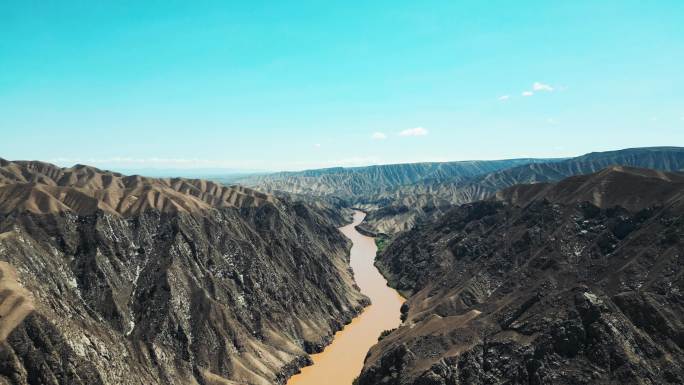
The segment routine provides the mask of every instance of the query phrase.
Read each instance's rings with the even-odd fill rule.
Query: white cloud
[[[416,128],[406,129],[404,130],[399,133],[399,136],[424,136],[428,134],[428,130],[422,127],[414,127]]]
[[[498,100],[503,101],[509,100],[510,99],[510,95],[503,95],[499,97]]]
[[[525,91],[520,94],[525,97],[533,96],[534,94],[534,92],[530,91]]]
[[[381,132],[376,132],[371,135],[371,137],[372,139],[377,140],[383,140],[387,138],[387,135]]]
[[[547,92],[551,92],[554,90],[552,86],[539,82],[534,82],[532,88],[535,91]]]
[[[321,144],[319,143],[317,143],[315,144],[314,145],[315,148],[320,148],[321,146]]]

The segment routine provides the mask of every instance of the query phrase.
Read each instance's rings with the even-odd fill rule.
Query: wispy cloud
[[[551,92],[555,89],[550,85],[539,82],[534,82],[532,87],[533,91],[540,92]]]
[[[375,140],[383,140],[387,138],[387,135],[381,132],[374,132],[371,136],[372,139]]]
[[[554,92],[555,88],[551,85],[540,82],[533,82],[531,89],[526,90],[522,91],[520,95],[524,97],[531,97],[537,93],[546,92]],[[498,101],[505,101],[510,99],[512,97],[507,94],[498,97]],[[563,86],[561,90],[568,88]]]
[[[414,127],[416,128],[406,129],[404,130],[399,133],[399,136],[405,136],[403,137],[412,136],[424,136],[428,134],[428,130],[422,127]]]
[[[314,146],[314,148],[320,148],[321,146],[321,144],[320,143],[316,143],[312,146]]]

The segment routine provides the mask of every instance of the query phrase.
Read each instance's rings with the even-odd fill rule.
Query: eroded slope
[[[348,242],[319,208],[304,203],[277,198],[240,187],[227,187],[200,180],[129,177],[84,166],[62,169],[45,163],[1,161],[0,259],[15,266],[22,284],[35,296],[35,310],[10,334],[0,350],[0,382],[15,384],[280,384],[308,360],[307,352],[317,351],[328,342],[332,334],[359,312],[367,300],[356,289],[348,265]]]
[[[684,149],[677,147],[649,147],[592,153],[573,158],[562,160],[529,162],[523,165],[517,165],[465,178],[455,178],[440,180],[426,180],[388,190],[374,198],[380,205],[379,209],[372,209],[369,213],[366,225],[371,230],[387,234],[391,234],[411,228],[416,222],[434,220],[455,205],[487,199],[500,190],[514,185],[555,182],[571,176],[593,173],[610,166],[617,165],[655,169],[665,171],[676,171],[684,169]]]
[[[451,210],[441,220],[420,225],[398,237],[379,257],[378,265],[392,284],[410,296],[404,309],[406,322],[372,348],[359,384],[649,384],[680,383],[684,382],[683,296],[684,176],[649,170],[613,167],[595,174],[570,178],[556,184],[517,186],[498,194],[498,200],[476,202]]]

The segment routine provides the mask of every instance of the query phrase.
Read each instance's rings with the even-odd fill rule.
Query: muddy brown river
[[[290,378],[286,385],[351,385],[352,381],[361,371],[364,359],[370,347],[377,343],[378,337],[382,331],[397,327],[400,323],[400,308],[404,300],[396,291],[386,285],[386,281],[373,264],[377,248],[373,238],[360,234],[354,227],[363,221],[366,214],[356,210],[353,223],[340,228],[341,232],[349,238],[353,243],[350,256],[350,261],[356,281],[362,292],[371,299],[372,304],[342,330],[337,332],[332,343],[321,353],[312,355],[313,365],[303,368],[301,373]]]

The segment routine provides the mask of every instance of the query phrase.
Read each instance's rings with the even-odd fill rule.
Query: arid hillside
[[[367,232],[391,235],[410,229],[418,222],[436,219],[454,206],[488,198],[498,191],[517,184],[527,184],[558,181],[571,176],[592,173],[613,165],[648,168],[666,171],[684,170],[684,147],[645,147],[593,153],[566,159],[519,159],[495,161],[476,161],[387,165],[352,168],[340,168],[269,174],[237,181],[266,192],[282,191],[292,193],[342,198],[350,205],[362,208],[369,213],[363,226]]]
[[[12,162],[1,160],[0,165],[0,260],[15,266],[19,283],[32,295],[35,310],[21,322],[2,320],[0,333],[17,324],[0,347],[0,383],[17,384],[91,385],[102,384],[281,384],[309,360],[308,353],[319,351],[337,331],[368,303],[355,286],[348,264],[349,241],[335,229],[342,217],[329,217],[325,202],[317,206],[292,199],[278,198],[241,187],[229,187],[201,180],[144,178],[139,176],[126,176],[85,166],[62,168],[39,162]],[[7,288],[1,307],[20,291]]]
[[[611,167],[592,174],[567,178],[557,183],[513,186],[489,200],[466,204],[451,210],[438,220],[421,224],[397,237],[378,257],[377,264],[393,286],[408,295],[402,326],[385,336],[370,352],[358,384],[381,384],[681,384],[684,380],[684,297],[684,175],[625,167]]]

